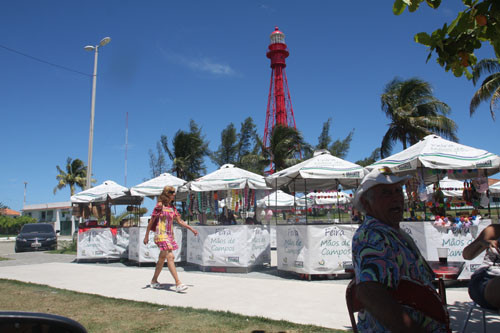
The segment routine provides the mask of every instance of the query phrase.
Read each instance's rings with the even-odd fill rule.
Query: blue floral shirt
[[[432,286],[432,282],[435,278],[433,271],[422,256],[416,245],[409,235],[402,230],[398,230],[370,216],[366,216],[365,220],[355,233],[352,244],[352,251],[356,283],[367,282],[378,282],[391,289],[396,289],[402,277],[409,280],[418,281],[426,285]],[[360,332],[388,332],[388,330],[367,311],[360,311],[358,315],[358,322],[357,327]],[[429,332],[438,332],[445,331],[441,324],[425,316],[413,309],[405,307],[412,318]]]

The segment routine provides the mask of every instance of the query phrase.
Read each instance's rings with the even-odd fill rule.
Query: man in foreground
[[[399,177],[395,175],[387,168],[372,170],[362,181],[355,195],[354,206],[366,214],[366,218],[353,237],[352,251],[358,299],[363,303],[365,310],[359,312],[357,328],[361,332],[438,332],[445,331],[444,326],[415,310],[401,305],[394,300],[389,291],[396,288],[402,278],[432,286],[434,274],[409,235],[399,228],[399,222],[403,219],[404,203],[403,185],[409,177]]]

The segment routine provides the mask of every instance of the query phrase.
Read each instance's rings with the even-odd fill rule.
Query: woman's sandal
[[[176,286],[176,292],[179,293],[188,289],[188,287],[187,286],[183,284],[180,284]]]
[[[150,286],[151,288],[156,289],[161,289],[161,284],[159,283],[151,283]]]

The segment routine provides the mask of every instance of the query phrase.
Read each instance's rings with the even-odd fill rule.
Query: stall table
[[[193,227],[198,231],[198,236],[194,236],[190,231],[187,235],[187,262],[195,264],[199,266],[201,270],[206,271],[235,272],[247,272],[256,266],[270,265],[270,225],[202,225]]]
[[[113,227],[95,227],[91,228],[79,228],[78,233],[77,256],[77,262],[83,260],[118,260],[124,258],[128,258],[129,234],[129,228]]]
[[[437,248],[449,248],[448,261],[466,262],[457,279],[469,279],[474,271],[482,262],[484,256],[479,256],[472,260],[467,260],[463,259],[462,254],[463,249],[474,240],[485,227],[491,224],[491,219],[482,219],[478,224],[467,229],[459,228],[455,229],[451,228],[435,226],[433,222],[429,221],[421,222],[400,222],[400,227],[412,237],[422,254],[427,261],[438,261]]]
[[[309,275],[326,274],[347,275],[352,276],[352,253],[351,246],[352,238],[358,226],[357,224],[330,224],[323,223],[319,224],[285,224],[276,226],[277,242],[277,249],[278,271],[286,271]]]
[[[149,241],[146,246],[143,242],[147,226],[142,226],[138,227],[130,227],[130,240],[128,256],[129,260],[137,263],[139,266],[143,263],[155,263],[157,262],[160,251],[156,244],[154,242],[154,232],[150,232],[149,237]],[[175,240],[179,247],[178,249],[173,251],[175,258],[174,262],[184,262],[186,259],[186,229],[183,228],[174,224],[173,230]]]

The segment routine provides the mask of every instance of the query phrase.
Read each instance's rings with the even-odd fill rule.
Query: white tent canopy
[[[307,197],[311,199],[316,205],[338,205],[336,204],[344,205],[349,203],[352,201],[352,197],[348,194],[344,192],[338,191],[340,192],[312,192],[307,194]]]
[[[320,150],[315,152],[313,157],[307,160],[288,168],[275,173],[265,178],[267,184],[274,188],[281,188],[287,185],[290,191],[302,192],[309,190],[326,190],[338,187],[339,184],[346,188],[356,188],[365,174],[365,169],[359,165],[343,160],[332,155],[326,150]]]
[[[456,180],[452,179],[447,178],[447,177],[439,181],[439,186],[442,192],[445,197],[462,197],[463,193],[464,187],[463,181]],[[432,185],[428,185],[426,189],[428,194],[430,194],[434,193],[434,184],[430,184]]]
[[[492,195],[498,197],[496,196],[500,196],[500,182],[498,182],[493,185],[489,187],[489,190]]]
[[[116,202],[119,201],[128,201],[140,203],[142,200],[142,198],[130,195],[128,188],[122,186],[111,180],[108,180],[95,187],[83,191],[71,196],[71,203],[85,203],[104,202],[109,199]]]
[[[257,207],[264,208],[287,208],[297,206],[305,206],[305,202],[304,198],[295,197],[280,190],[271,193],[261,199],[257,201]],[[308,199],[308,205],[312,205],[313,201]]]
[[[427,185],[442,178],[447,174],[449,178],[458,179],[468,179],[483,176],[488,176],[497,173],[500,169],[500,157],[490,152],[456,143],[442,138],[436,135],[428,135],[417,143],[398,153],[367,166],[367,169],[371,170],[378,167],[389,167],[394,173],[401,174],[413,174],[420,169],[443,170],[443,172],[435,174],[423,171],[424,180]]]
[[[165,186],[171,186],[176,189],[186,183],[186,181],[172,175],[168,173],[164,173],[156,177],[151,179],[140,184],[134,186],[130,189],[131,195],[148,196],[150,197],[155,196],[159,196]]]
[[[243,189],[247,187],[251,189],[269,189],[266,184],[263,176],[251,172],[234,166],[233,164],[226,164],[221,166],[218,170],[187,183],[185,187],[190,190],[199,192],[238,189]]]

